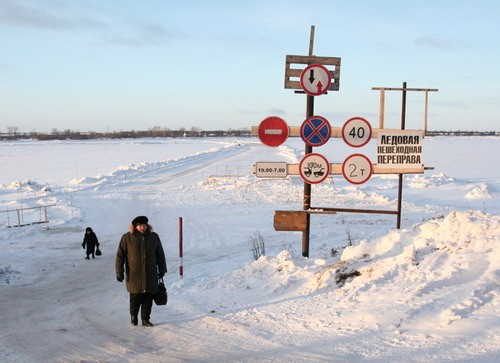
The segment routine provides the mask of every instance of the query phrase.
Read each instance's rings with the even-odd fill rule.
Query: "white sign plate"
[[[255,165],[255,173],[256,177],[281,178],[287,177],[288,173],[288,166],[286,162],[257,162]]]
[[[419,130],[400,130],[402,131],[384,132],[378,133],[377,144],[377,166],[385,168],[404,168],[408,169],[417,168],[421,168],[423,163],[422,159],[423,131]]]

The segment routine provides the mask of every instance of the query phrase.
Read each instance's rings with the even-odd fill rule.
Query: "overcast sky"
[[[408,87],[440,89],[429,93],[428,126],[429,130],[500,130],[500,73],[498,63],[500,56],[499,26],[500,2],[493,0],[464,1],[338,0],[299,1],[291,0],[221,1],[85,0],[0,0],[0,132],[6,132],[8,127],[16,127],[21,131],[49,132],[53,130],[97,131],[144,130],[157,126],[172,129],[197,127],[204,130],[250,128],[269,116],[280,116],[291,126],[301,126],[306,114],[306,96],[284,88],[285,55],[308,55],[311,25],[315,25],[314,56],[341,57],[340,90],[315,97],[315,114],[326,117],[335,128],[354,116],[366,117],[374,127],[378,127],[379,93],[371,87],[401,87],[405,81]],[[407,96],[407,129],[422,129],[424,124],[424,92],[409,92]],[[386,93],[386,127],[398,128],[401,112],[401,92]]]

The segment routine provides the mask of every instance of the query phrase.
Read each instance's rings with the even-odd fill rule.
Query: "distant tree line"
[[[66,140],[107,139],[136,138],[144,138],[151,137],[156,138],[160,137],[165,138],[195,138],[218,137],[251,137],[251,129],[209,130],[204,130],[194,127],[190,129],[181,128],[177,130],[173,130],[166,128],[154,127],[145,131],[139,131],[133,130],[129,131],[97,132],[84,132],[69,130],[60,131],[54,128],[50,133],[28,132],[20,132],[17,127],[7,127],[7,133],[0,133],[0,140],[13,140],[24,139],[47,140]],[[500,131],[454,131],[437,130],[433,131],[427,131],[426,136],[500,136]]]
[[[203,130],[194,127],[188,130],[183,128],[177,130],[165,129],[167,128],[154,127],[146,131],[138,131],[134,130],[128,131],[98,132],[84,132],[69,130],[60,131],[54,128],[50,133],[31,132],[27,133],[19,132],[16,127],[7,127],[7,133],[0,133],[0,140],[36,139],[37,140],[76,140],[99,139],[103,138],[108,139],[133,138],[159,137],[168,138],[195,138],[218,137],[247,137],[252,135],[250,129],[224,130]]]
[[[431,136],[500,136],[500,132],[498,131],[427,131],[426,135]]]

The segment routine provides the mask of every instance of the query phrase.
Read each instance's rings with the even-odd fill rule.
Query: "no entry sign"
[[[303,157],[299,165],[299,170],[300,174],[304,181],[310,184],[315,184],[320,183],[326,179],[330,173],[330,165],[327,159],[323,155],[315,153],[311,153]]]
[[[320,146],[326,143],[330,139],[331,135],[331,126],[327,119],[323,117],[319,116],[311,116],[304,121],[301,127],[300,132],[302,140],[307,144],[311,146]]]
[[[329,88],[331,83],[331,77],[330,73],[328,69],[322,65],[318,64],[313,64],[308,66],[301,72],[300,81],[301,86],[304,91],[308,94],[312,96],[316,96],[324,94]]]
[[[259,138],[264,145],[275,147],[280,145],[284,143],[289,135],[288,126],[284,120],[276,116],[272,116],[265,119],[259,124],[258,133]]]

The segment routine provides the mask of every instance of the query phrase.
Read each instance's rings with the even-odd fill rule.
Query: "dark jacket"
[[[86,231],[82,245],[85,249],[86,246],[86,253],[89,254],[94,253],[96,247],[100,246],[96,235],[91,229],[90,231]]]
[[[158,275],[163,275],[167,272],[167,268],[163,248],[158,234],[152,231],[150,225],[143,235],[136,230],[127,233],[122,236],[118,247],[115,264],[116,275],[119,277],[125,276],[126,285],[128,293],[156,293],[158,286]]]

